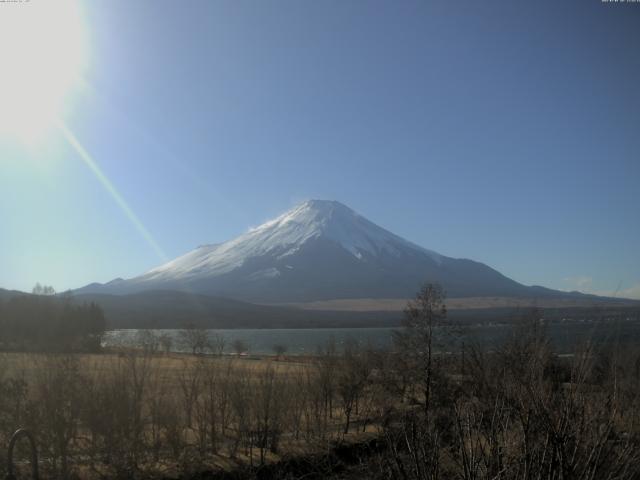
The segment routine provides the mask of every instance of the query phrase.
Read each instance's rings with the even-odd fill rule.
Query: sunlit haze
[[[140,274],[200,245],[226,241],[310,198],[338,200],[379,225],[419,245],[448,256],[475,259],[524,284],[640,298],[640,88],[640,7],[599,2],[413,1],[360,2],[326,1],[195,2],[114,0],[110,2],[35,0],[0,4],[0,288],[28,290],[38,281],[63,290]]]
[[[79,86],[82,74],[87,64],[87,43],[80,5],[72,0],[61,0],[56,2],[38,1],[22,3],[4,3],[0,12],[0,57],[2,64],[0,99],[0,137],[13,137],[28,145],[41,140],[43,135],[47,134],[67,106],[74,88]]]

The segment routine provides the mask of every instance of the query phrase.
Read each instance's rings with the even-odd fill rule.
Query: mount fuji
[[[349,299],[404,299],[412,297],[421,285],[427,282],[437,282],[443,285],[449,297],[564,297],[581,294],[555,291],[541,287],[529,287],[510,279],[486,265],[472,260],[451,258],[414,244],[373,223],[337,201],[309,200],[282,215],[229,241],[219,244],[201,246],[167,263],[131,279],[117,279],[105,284],[92,284],[75,291],[81,294],[130,294],[153,290],[169,290],[224,297],[256,303],[286,303]]]

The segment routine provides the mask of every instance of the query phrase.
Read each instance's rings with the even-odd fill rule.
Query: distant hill
[[[329,328],[352,327],[398,327],[403,316],[402,309],[407,303],[398,301],[396,308],[384,310],[377,305],[371,306],[377,310],[350,310],[339,307],[308,310],[291,306],[275,306],[254,304],[228,299],[175,291],[149,291],[128,295],[84,294],[75,296],[76,302],[95,302],[102,307],[110,329],[125,328],[182,328],[190,324],[206,328]],[[540,306],[542,315],[549,320],[558,320],[566,318],[598,320],[616,318],[640,318],[640,302],[621,302],[617,303],[604,303],[599,306],[577,303],[548,303]],[[507,322],[521,317],[531,304],[506,304],[500,301],[490,304],[461,304],[455,299],[451,299],[452,308],[448,309],[448,318],[453,321],[465,323]]]
[[[30,295],[26,293],[14,290],[9,290],[0,288],[0,300],[6,300],[14,296],[19,295]]]
[[[402,308],[407,305],[405,300],[344,300],[285,306],[261,305],[218,297],[175,291],[147,291],[128,295],[94,294],[77,294],[72,297],[76,303],[95,302],[103,308],[108,329],[129,328],[182,328],[188,325],[194,325],[205,328],[329,328],[352,327],[397,327],[402,319]],[[504,298],[448,299],[448,319],[465,323],[505,322],[519,318],[525,310],[536,303],[526,299]],[[640,302],[632,301],[604,302],[593,304],[577,301],[548,300],[538,304],[545,318],[552,320],[567,318],[583,319],[640,318]],[[0,289],[0,300],[6,301],[13,296],[31,294]]]
[[[78,302],[95,302],[101,306],[106,316],[109,328],[181,328],[191,324],[208,328],[297,328],[330,327],[397,326],[401,317],[400,312],[372,312],[324,311],[312,312],[290,307],[269,306],[253,304],[234,300],[176,291],[148,291],[127,295],[93,294],[78,294],[73,297]]]

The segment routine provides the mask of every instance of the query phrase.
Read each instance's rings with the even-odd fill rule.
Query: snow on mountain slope
[[[403,249],[410,249],[427,254],[437,262],[442,261],[440,255],[411,243],[374,224],[339,202],[332,201],[310,200],[300,205],[271,221],[267,222],[232,240],[222,244],[210,246],[203,246],[176,259],[152,270],[143,276],[146,280],[186,279],[227,273],[241,266],[247,258],[258,257],[271,254],[277,258],[282,259],[296,252],[309,240],[321,237],[334,241],[360,260],[365,252],[373,256],[385,253],[398,256]]]
[[[309,200],[278,217],[231,240],[217,245],[205,245],[132,279],[101,284],[92,284],[76,291],[80,293],[103,293],[126,294],[148,290],[177,290],[265,303],[296,302],[353,298],[409,298],[424,282],[440,282],[451,296],[527,296],[556,295],[552,290],[523,286],[485,265],[471,260],[450,258],[414,244],[376,225],[339,202],[331,201]]]

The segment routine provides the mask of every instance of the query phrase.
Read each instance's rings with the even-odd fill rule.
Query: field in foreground
[[[461,355],[436,354],[429,323],[409,325],[390,351],[375,351],[352,342],[339,351],[329,343],[314,357],[267,357],[256,359],[246,357],[162,354],[152,350],[134,350],[97,354],[5,354],[0,357],[0,433],[4,440],[18,425],[30,428],[37,438],[44,478],[201,478],[202,472],[227,472],[225,478],[325,478],[486,479],[632,479],[640,476],[640,349],[632,346],[595,348],[587,342],[571,356],[555,355],[544,326],[536,318],[517,327],[498,349],[467,348]],[[359,453],[353,469],[335,471],[334,452],[346,444],[372,445],[376,447]],[[18,466],[27,470],[26,452],[19,450]]]
[[[364,420],[372,415],[371,405],[355,398],[347,414],[336,397],[334,352],[329,352],[324,360],[297,357],[292,361],[277,357],[247,358],[230,356],[220,357],[157,353],[130,350],[117,353],[91,354],[61,354],[5,353],[0,358],[2,372],[1,425],[4,438],[19,426],[26,426],[36,434],[44,475],[54,478],[99,478],[106,477],[127,478],[134,474],[158,477],[175,477],[208,469],[231,469],[277,461],[285,455],[305,455],[318,450],[329,441],[372,429]]]

